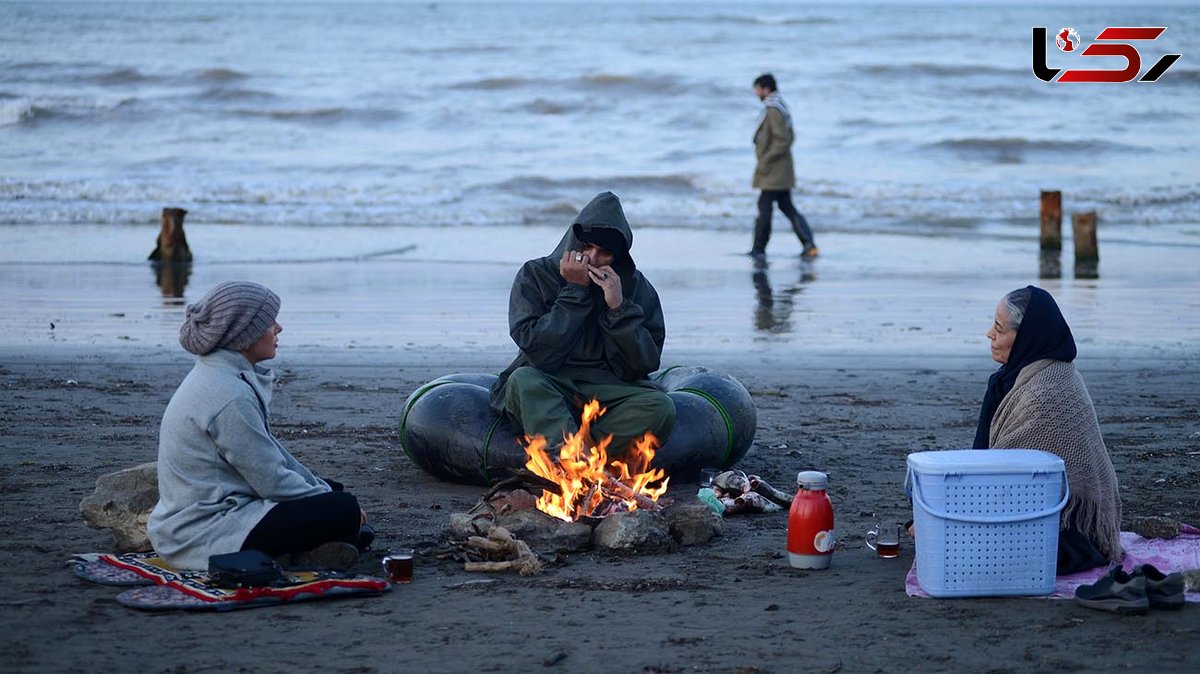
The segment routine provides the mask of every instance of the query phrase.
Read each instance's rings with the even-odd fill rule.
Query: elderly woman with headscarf
[[[1058,555],[1058,574],[1072,573],[1120,560],[1123,554],[1119,539],[1121,505],[1115,472],[1100,430],[1090,395],[1073,362],[1077,350],[1071,331],[1052,296],[1043,289],[1031,286],[1005,294],[996,307],[994,324],[988,332],[993,359],[1002,365],[989,379],[974,442],[974,448],[1027,448],[1051,452],[1064,460],[1070,492],[1069,500],[1061,515]]]
[[[161,422],[158,461],[159,500],[148,521],[148,532],[156,553],[180,569],[206,569],[211,555],[254,549],[282,559],[291,566],[344,569],[357,562],[359,546],[366,547],[372,535],[356,498],[335,482],[320,479],[293,457],[271,432],[268,414],[274,380],[272,371],[258,364],[275,356],[281,327],[276,321],[281,299],[262,285],[246,282],[223,282],[212,289],[198,302],[188,306],[180,335],[181,346],[197,356],[196,363],[172,397]]]

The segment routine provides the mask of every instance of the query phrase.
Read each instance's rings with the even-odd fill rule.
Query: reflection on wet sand
[[[1062,274],[1061,264],[1061,250],[1039,250],[1039,279],[1060,279]]]
[[[184,292],[192,270],[192,262],[156,262],[151,265],[157,283],[166,304],[179,304],[183,303]]]
[[[1094,280],[1099,279],[1098,260],[1076,260],[1074,270],[1074,279],[1080,279]]]
[[[755,290],[756,304],[754,315],[755,330],[777,334],[786,334],[792,331],[791,317],[794,307],[795,296],[804,290],[804,285],[816,279],[815,271],[811,262],[801,260],[798,272],[798,280],[785,286],[778,292],[773,292],[769,271],[770,264],[765,256],[758,256],[753,259],[752,282]]]
[[[1060,250],[1042,250],[1039,254],[1039,279],[1062,279],[1062,264],[1061,260],[1062,254]],[[1074,279],[1094,280],[1099,279],[1098,260],[1084,259],[1076,259],[1074,267]]]

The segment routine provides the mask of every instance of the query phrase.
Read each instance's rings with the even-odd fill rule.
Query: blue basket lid
[[[968,449],[918,452],[908,454],[907,464],[912,470],[925,474],[965,473],[972,474],[989,474],[1019,472],[1061,472],[1065,470],[1065,465],[1061,458],[1051,453],[1039,450],[1027,449]]]

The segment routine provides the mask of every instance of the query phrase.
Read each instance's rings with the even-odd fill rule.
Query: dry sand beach
[[[903,585],[914,551],[907,539],[898,560],[880,560],[862,545],[873,512],[903,518],[908,505],[902,485],[907,452],[969,445],[990,362],[983,336],[996,298],[1011,287],[1038,281],[1058,297],[1080,343],[1079,367],[1087,381],[1121,482],[1126,517],[1157,515],[1200,521],[1200,363],[1195,275],[1182,264],[1195,250],[1108,245],[1099,279],[1037,279],[1036,241],[968,242],[898,237],[828,236],[825,257],[812,264],[798,262],[781,242],[766,271],[723,251],[739,250],[742,238],[719,234],[674,238],[670,229],[641,233],[633,251],[662,294],[670,332],[664,364],[699,364],[731,372],[752,391],[759,413],[756,442],[739,467],[787,486],[798,469],[828,472],[841,543],[830,571],[796,571],[786,564],[784,513],[726,518],[724,534],[708,544],[659,555],[574,554],[533,578],[471,575],[452,562],[419,557],[414,582],[378,598],[334,600],[221,614],[142,613],[115,604],[116,589],[77,581],[63,564],[72,553],[109,549],[109,535],[84,526],[77,508],[100,474],[154,459],[159,416],[191,361],[173,342],[182,307],[161,297],[148,268],[134,264],[63,265],[13,256],[1,268],[0,319],[6,327],[0,348],[0,490],[5,494],[3,564],[8,590],[0,605],[0,667],[7,671],[511,671],[550,670],[638,672],[939,671],[1197,671],[1200,609],[1125,619],[1052,599],[909,599]],[[186,295],[191,299],[224,278],[248,278],[276,288],[283,298],[279,388],[272,409],[275,431],[303,462],[353,488],[379,530],[378,550],[438,540],[450,514],[473,506],[482,489],[438,482],[416,469],[399,448],[396,425],[405,396],[427,380],[454,371],[498,371],[514,353],[503,329],[508,282],[520,261],[549,249],[558,238],[551,230],[515,229],[488,249],[469,230],[427,239],[408,252],[353,261],[196,263]],[[90,243],[96,252],[117,241],[152,241],[152,229],[102,228]],[[691,498],[694,483],[672,484],[676,499]],[[379,551],[359,561],[364,573],[378,568]],[[379,250],[402,248],[407,241],[376,241]],[[193,247],[204,251],[204,228],[195,229]]]

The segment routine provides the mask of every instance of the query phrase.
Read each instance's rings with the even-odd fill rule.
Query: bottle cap
[[[797,483],[799,487],[808,490],[826,490],[828,479],[826,474],[818,471],[800,471],[797,476]]]

